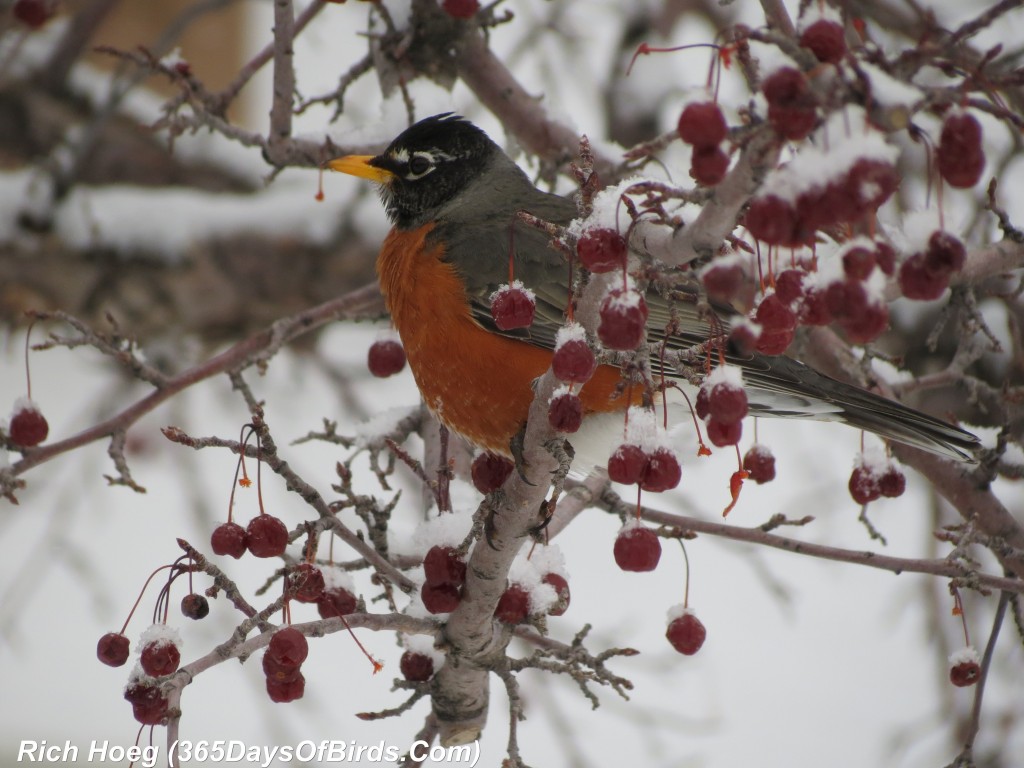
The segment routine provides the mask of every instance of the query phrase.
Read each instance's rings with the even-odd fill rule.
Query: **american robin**
[[[551,364],[557,331],[563,326],[571,297],[569,265],[563,255],[550,247],[548,235],[518,219],[520,210],[562,227],[579,215],[574,201],[537,189],[522,170],[480,128],[450,112],[421,120],[402,133],[378,156],[345,156],[329,162],[330,169],[376,181],[392,227],[383,243],[376,264],[385,301],[423,399],[444,424],[482,449],[510,456],[510,442],[525,423],[534,392],[531,385]],[[741,355],[730,349],[726,359],[741,366],[750,410],[755,415],[835,420],[960,460],[971,460],[979,441],[970,433],[868,391],[836,381],[787,356]],[[682,326],[668,341],[670,347],[687,350],[728,328],[727,308],[722,308],[722,327],[713,330],[692,303],[647,291],[649,342],[661,343],[671,316]],[[585,426],[612,421],[622,436],[622,411],[639,393],[623,385],[622,370],[604,363],[580,390]],[[512,249],[514,277],[535,293],[536,315],[528,328],[501,331],[491,314],[491,295],[508,281]],[[692,376],[666,371],[693,398]],[[605,463],[615,443],[587,454],[597,464]],[[585,438],[573,439],[578,457]]]

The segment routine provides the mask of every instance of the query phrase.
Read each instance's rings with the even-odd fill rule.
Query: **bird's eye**
[[[410,159],[408,165],[410,177],[415,178],[421,177],[433,169],[433,162],[431,158],[424,154],[415,154]]]

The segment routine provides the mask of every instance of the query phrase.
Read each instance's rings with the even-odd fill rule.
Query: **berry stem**
[[[681,538],[676,540],[679,542],[683,552],[684,557],[685,569],[684,604],[684,609],[688,608],[689,585],[690,575],[690,567],[687,550]]]
[[[376,674],[382,670],[384,665],[370,654],[360,641],[343,615],[338,616],[361,651],[369,660],[373,667],[373,674]]]
[[[30,335],[35,323],[34,319],[29,325],[26,331],[24,354],[26,380],[27,398],[31,401],[31,382],[29,358],[30,346]]]
[[[950,588],[954,601],[953,615],[958,615],[961,619],[965,640],[965,646],[970,646],[970,640],[969,633],[963,606],[962,598],[958,589],[952,584]]]
[[[176,567],[172,564],[170,565],[164,565],[159,567],[150,574],[142,588],[125,621],[119,633],[124,634],[131,619],[134,613],[141,601],[150,582],[161,570]]]

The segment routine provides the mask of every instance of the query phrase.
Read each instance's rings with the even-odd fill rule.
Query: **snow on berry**
[[[513,562],[509,570],[509,579],[510,585],[517,585],[525,592],[527,599],[527,609],[529,615],[538,615],[546,613],[558,603],[558,594],[553,586],[543,581],[544,571],[540,570],[547,565],[542,558],[535,561],[527,556],[527,552],[521,552]]]
[[[552,360],[552,370],[559,380],[568,383],[582,384],[590,379],[596,369],[596,357],[587,342],[585,330],[579,323],[571,322],[558,329],[555,340],[555,349]]]
[[[149,675],[156,677],[173,673],[178,667],[182,640],[178,630],[165,624],[156,623],[152,625],[142,633],[137,644],[137,650],[143,670]]]
[[[705,379],[703,387],[708,392],[708,417],[726,424],[731,424],[745,417],[748,411],[747,396],[744,388],[741,367],[733,365],[718,365]]]
[[[582,264],[587,270],[596,273],[604,273],[620,269],[625,266],[628,254],[628,246],[626,240],[614,229],[606,227],[598,227],[586,230],[577,242],[577,253]]]
[[[600,306],[598,336],[604,346],[614,350],[627,351],[635,349],[646,339],[646,327],[649,311],[643,295],[631,285],[631,281],[627,281],[627,285],[623,287],[611,288],[606,294]]]
[[[973,685],[978,681],[981,672],[980,663],[980,658],[977,651],[970,645],[953,652],[948,658],[950,682],[957,687],[965,687]]]
[[[25,448],[37,446],[44,441],[48,435],[49,427],[47,421],[36,403],[28,397],[20,397],[15,402],[10,419],[8,430],[9,437],[16,446]]]
[[[744,455],[742,464],[743,468],[748,474],[749,478],[760,484],[768,483],[776,477],[775,458],[770,449],[764,445],[755,442]]]
[[[346,571],[336,566],[321,566],[320,568],[324,581],[324,590],[321,596],[317,601],[318,612],[323,619],[346,615],[355,612],[357,608],[356,588],[351,575]]]
[[[653,492],[662,492],[673,489],[679,484],[681,477],[681,465],[674,452],[667,448],[663,447],[656,449],[648,455],[639,483],[642,490]]]
[[[510,284],[503,285],[490,296],[492,317],[500,330],[509,330],[527,327],[533,323],[536,305],[535,294],[519,280],[515,280]]]
[[[646,527],[637,518],[630,518],[623,526],[618,533],[614,544],[613,552],[616,563],[623,571],[638,572],[647,572],[655,570],[660,559],[661,549],[660,539],[651,529]]]
[[[744,259],[739,253],[733,253],[716,259],[700,272],[700,279],[710,299],[730,303],[735,300],[743,287],[745,282]]]
[[[325,578],[320,568],[314,564],[304,562],[293,567],[289,574],[290,587],[295,590],[294,598],[299,602],[308,603],[315,603],[322,597],[325,591]]]
[[[668,610],[666,637],[675,650],[684,655],[693,655],[699,651],[706,638],[706,629],[693,610],[680,603]]]
[[[550,426],[557,431],[565,433],[574,433],[580,429],[583,417],[583,409],[582,402],[579,396],[571,392],[567,384],[557,388],[553,393],[549,403],[548,418]]]

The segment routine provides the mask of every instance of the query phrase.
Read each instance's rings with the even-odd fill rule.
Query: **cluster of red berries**
[[[341,569],[331,568],[326,571],[311,563],[302,563],[293,567],[289,572],[289,587],[296,601],[309,604],[315,602],[320,617],[326,619],[348,615],[356,612],[358,601],[351,587],[351,581]]]
[[[764,79],[761,89],[768,103],[768,121],[775,131],[783,138],[794,141],[802,140],[810,134],[817,121],[817,101],[803,72],[798,69],[786,66],[777,69]]]
[[[859,454],[849,480],[848,487],[852,498],[859,504],[863,505],[883,497],[894,498],[902,495],[906,487],[906,478],[899,466],[889,459],[877,460]]]
[[[742,434],[742,421],[748,412],[748,404],[739,369],[731,366],[721,365],[710,374],[698,391],[694,407],[697,416],[705,421],[708,437],[715,446],[724,447],[738,444]]]
[[[266,679],[266,690],[271,700],[278,703],[287,703],[301,698],[304,693],[305,679],[300,667],[308,655],[308,643],[305,637],[297,630],[289,626],[278,630],[272,636],[262,659],[262,666]]]
[[[278,517],[262,513],[252,519],[244,530],[240,525],[231,521],[219,525],[211,534],[211,548],[217,555],[226,555],[239,559],[247,550],[256,557],[267,558],[279,556],[284,553],[288,542],[288,529]]]
[[[174,631],[158,623],[145,632],[140,639],[142,643],[139,666],[132,674],[123,696],[132,705],[134,718],[143,725],[159,725],[167,717],[168,701],[153,678],[163,677],[177,671],[180,661],[180,640]],[[113,666],[120,666],[127,659],[128,641],[123,635],[111,633],[101,638],[98,648],[98,655],[105,650],[106,656],[100,656],[101,660]],[[119,660],[121,664],[112,664],[111,660]],[[111,657],[116,652],[116,659]]]
[[[728,126],[718,104],[714,102],[693,102],[685,107],[678,121],[677,130],[681,139],[692,147],[690,175],[700,184],[706,186],[715,186],[724,178],[729,165],[729,156],[720,148],[728,133]]]
[[[656,413],[652,409],[630,408],[625,415],[625,439],[613,452],[608,461],[607,468],[609,477],[612,481],[626,485],[638,485],[641,491],[662,492],[675,488],[681,480],[681,465],[676,455],[665,443],[664,436],[657,423]]]
[[[421,589],[421,598],[426,609],[432,614],[451,613],[461,602],[461,589],[465,581],[466,564],[457,553],[454,547],[434,544],[427,553],[423,562],[425,581]]]
[[[653,530],[642,525],[638,519],[629,519],[618,532],[613,549],[614,560],[621,570],[633,572],[647,572],[655,570],[660,560],[662,550],[660,540]]]
[[[939,173],[950,186],[957,188],[971,188],[978,182],[984,169],[985,157],[982,145],[982,129],[978,120],[968,113],[957,110],[945,118],[942,128],[939,143],[936,149],[936,161]]]
[[[47,421],[36,403],[28,397],[23,397],[16,400],[8,426],[8,438],[17,448],[29,448],[37,446],[45,440],[48,435],[49,427]]]
[[[625,274],[628,254],[628,245],[624,237],[612,228],[591,228],[580,237],[576,245],[577,254],[583,267],[593,273],[597,274],[623,270],[624,277],[622,286],[610,287],[600,304],[597,334],[602,344],[609,349],[621,351],[635,350],[646,339],[646,327],[649,311],[643,295]]]
[[[582,401],[573,390],[575,386],[585,384],[592,376],[597,368],[596,358],[586,339],[584,329],[578,323],[570,323],[560,328],[556,337],[555,348],[552,360],[552,370],[556,378],[565,384],[553,393],[549,406],[548,418],[552,427],[560,432],[573,433],[579,429],[582,423],[583,411]]]
[[[406,357],[404,349],[396,333],[388,332],[380,335],[369,348],[368,353],[367,365],[372,375],[381,378],[389,377],[398,373],[404,369],[406,362]]]

